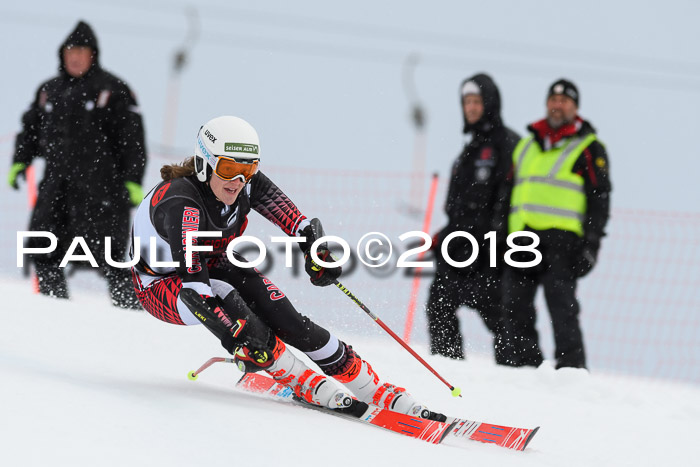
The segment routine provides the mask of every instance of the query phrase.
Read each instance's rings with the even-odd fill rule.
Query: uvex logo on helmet
[[[212,143],[215,143],[217,139],[214,135],[210,133],[208,129],[206,131],[205,129],[205,134],[209,139]]]

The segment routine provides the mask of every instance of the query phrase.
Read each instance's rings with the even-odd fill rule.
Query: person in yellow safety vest
[[[529,126],[530,135],[520,140],[513,153],[512,176],[508,178],[511,191],[508,232],[531,231],[539,235],[542,260],[537,266],[525,268],[508,267],[503,278],[503,307],[505,334],[511,354],[508,363],[514,366],[539,366],[543,360],[535,327],[536,315],[534,303],[537,288],[542,284],[554,334],[556,367],[586,368],[586,363],[583,340],[579,322],[579,304],[575,295],[578,278],[583,277],[594,267],[608,218],[611,187],[607,153],[590,123],[578,116],[579,92],[572,82],[561,78],[550,86],[546,103],[547,117]],[[517,261],[530,261],[535,257],[532,253],[518,252],[511,258]],[[518,237],[516,244],[528,245],[531,240]]]

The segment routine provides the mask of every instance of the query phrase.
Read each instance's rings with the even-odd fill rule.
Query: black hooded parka
[[[503,125],[501,117],[501,101],[499,91],[492,79],[486,74],[478,74],[462,82],[461,91],[466,83],[473,82],[478,86],[484,105],[484,112],[482,118],[474,124],[469,124],[463,111],[463,96],[460,91],[460,107],[464,121],[463,133],[471,136],[453,165],[445,208],[449,220],[443,236],[455,230],[462,230],[471,233],[478,240],[482,240],[485,234],[501,223],[494,215],[501,212],[501,204],[507,201],[499,188],[510,171],[512,152],[520,138],[515,132]]]
[[[97,261],[106,273],[103,239],[107,236],[112,237],[112,257],[119,262],[124,259],[128,240],[130,207],[129,194],[124,182],[141,184],[146,160],[143,123],[135,97],[125,82],[100,67],[97,38],[88,24],[81,20],[59,48],[59,74],[39,86],[34,100],[22,118],[22,130],[17,136],[13,162],[30,165],[35,158],[44,157],[46,164],[29,230],[34,231],[50,231],[58,237],[58,249],[51,255],[36,255],[35,260],[41,293],[67,296],[63,271],[56,268],[74,236],[84,236]],[[89,47],[93,52],[91,68],[81,77],[73,77],[66,71],[63,60],[63,50],[73,46]],[[44,247],[43,240],[31,239],[29,247]]]
[[[501,335],[502,326],[500,300],[500,267],[494,268],[489,266],[489,251],[484,237],[489,231],[497,230],[497,241],[504,241],[505,227],[502,204],[508,202],[507,195],[502,188],[511,166],[511,154],[520,136],[503,125],[500,114],[501,106],[499,91],[492,79],[486,74],[478,74],[465,80],[460,87],[460,106],[464,120],[464,133],[471,136],[453,165],[445,208],[449,224],[439,232],[435,249],[437,260],[437,270],[430,289],[426,310],[428,321],[431,353],[457,359],[464,358],[463,344],[457,311],[462,305],[472,308],[478,312],[493,335],[496,363],[505,363]],[[446,262],[441,254],[442,244],[448,235],[456,231],[465,231],[474,236],[480,246],[477,259],[472,265],[462,268],[453,267]],[[465,84],[470,84],[467,93],[477,93],[482,97],[484,108],[483,114],[479,121],[469,125],[463,110]],[[463,237],[454,237],[446,249],[453,260],[461,262],[469,258],[472,253],[471,243]]]

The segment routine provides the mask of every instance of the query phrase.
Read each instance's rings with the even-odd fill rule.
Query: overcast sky
[[[696,182],[700,161],[695,138],[700,120],[696,112],[700,102],[700,61],[698,57],[700,4],[691,1],[637,2],[482,1],[478,2],[287,2],[197,1],[194,10],[181,0],[60,1],[28,0],[0,5],[0,52],[4,66],[0,79],[3,112],[0,116],[0,158],[7,168],[13,143],[9,135],[18,130],[20,118],[39,84],[57,72],[57,48],[81,17],[91,24],[99,38],[102,66],[125,79],[137,94],[143,111],[154,167],[164,161],[155,157],[161,143],[189,151],[197,128],[207,120],[221,114],[234,114],[249,120],[259,131],[265,164],[332,168],[368,168],[380,171],[411,168],[414,139],[409,97],[412,92],[428,112],[426,169],[446,175],[462,144],[458,88],[461,79],[481,71],[491,74],[501,89],[505,123],[522,135],[527,124],[543,116],[546,89],[556,78],[567,77],[578,85],[581,95],[581,115],[592,122],[609,151],[614,187],[613,206],[627,208],[699,211],[700,191]],[[190,43],[189,62],[181,75],[175,131],[169,136],[165,116],[173,53],[188,38],[188,10],[200,28],[196,42]],[[414,67],[406,66],[412,53],[417,59]]]

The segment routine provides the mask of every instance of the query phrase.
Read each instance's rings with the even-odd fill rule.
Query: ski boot
[[[327,373],[346,387],[351,390],[358,400],[386,409],[410,415],[414,417],[440,421],[446,421],[445,415],[430,411],[425,405],[420,403],[402,387],[398,387],[387,382],[382,382],[369,363],[364,360],[348,345],[343,343],[345,347],[346,359],[338,368],[328,369]]]
[[[235,355],[239,368],[245,371],[257,371],[264,369],[275,380],[293,390],[298,400],[314,405],[334,409],[347,409],[356,406],[350,393],[346,390],[340,388],[329,378],[314,371],[309,368],[291,352],[281,340],[275,336],[275,344],[271,358],[262,357],[244,347],[237,349]]]

